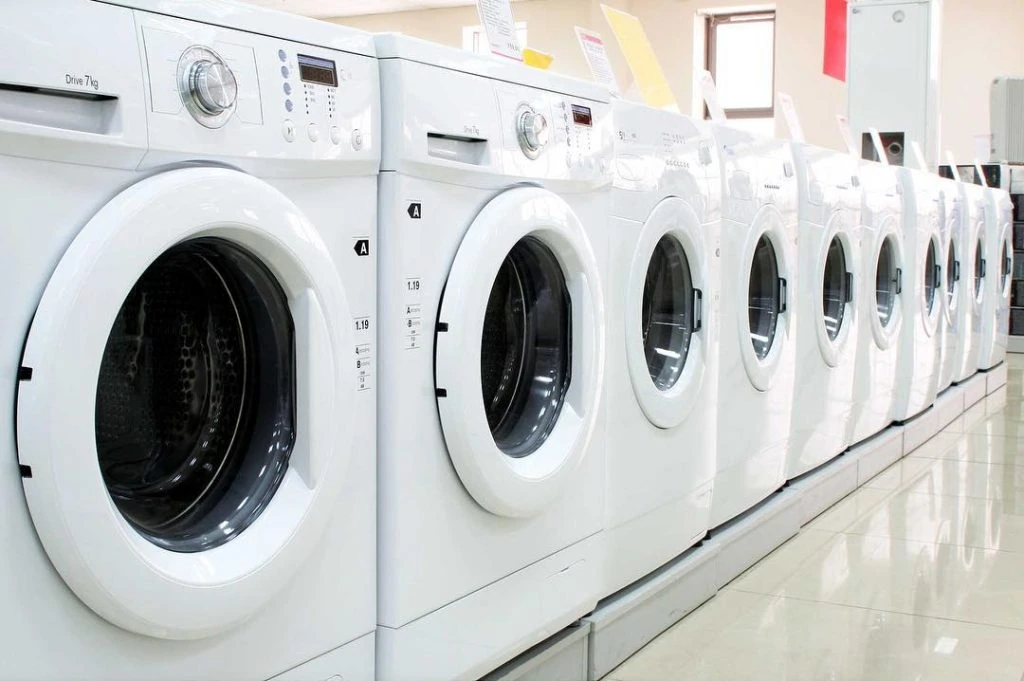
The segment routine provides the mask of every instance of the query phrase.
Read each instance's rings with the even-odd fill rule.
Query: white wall
[[[963,160],[974,158],[974,136],[987,133],[989,126],[988,90],[991,80],[998,75],[1024,75],[1024,0],[945,0],[941,86],[942,144]],[[776,87],[794,97],[808,141],[836,148],[843,146],[835,124],[835,114],[846,112],[845,85],[822,74],[824,0],[775,0],[777,19],[776,54]],[[635,14],[642,20],[682,110],[690,112],[693,93],[695,35],[700,35],[698,10],[767,3],[756,0],[604,0],[608,4]],[[576,44],[573,26],[578,25],[597,30],[613,42],[600,9],[601,0],[529,0],[512,5],[517,20],[528,22],[529,46],[554,55],[553,70],[579,77],[589,77],[585,62]],[[463,26],[478,24],[476,9],[472,6],[335,19],[339,22],[370,31],[398,31],[460,48]],[[628,91],[632,81],[621,53],[612,45],[610,54],[624,91]]]

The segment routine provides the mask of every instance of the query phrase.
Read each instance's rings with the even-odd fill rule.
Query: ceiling
[[[474,0],[243,0],[249,3],[311,17],[322,18],[351,16],[445,7],[473,5]]]

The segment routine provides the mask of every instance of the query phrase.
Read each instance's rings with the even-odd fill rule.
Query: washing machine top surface
[[[719,208],[721,191],[719,163],[710,127],[701,121],[679,114],[656,109],[637,103],[615,100],[613,104],[615,155],[613,166],[614,187],[618,190],[613,196],[612,213],[620,217],[638,220],[644,220],[656,204],[664,198],[672,196],[683,198],[694,208],[702,222],[712,218]]]
[[[610,101],[610,94],[607,89],[594,83],[530,67],[512,60],[490,55],[482,55],[397,33],[383,33],[374,35],[377,56],[381,59],[399,59],[418,62],[435,67],[484,77],[495,80],[542,89],[561,94],[606,103]]]
[[[265,35],[371,57],[376,55],[375,45],[371,34],[351,28],[233,0],[206,0],[199,2],[192,0],[92,0],[98,2],[224,27],[249,33]]]

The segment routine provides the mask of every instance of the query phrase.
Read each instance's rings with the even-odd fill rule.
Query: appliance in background
[[[934,167],[939,163],[939,71],[942,6],[941,0],[854,0],[848,3],[847,74],[849,123],[855,139],[860,141],[864,159],[878,160],[869,135],[870,128],[879,130],[890,164],[902,165],[912,140],[920,143],[929,166]]]
[[[728,405],[719,410],[715,484],[712,498],[711,527],[717,527],[756,505],[784,485],[786,458],[790,448],[791,420],[795,394],[797,309],[794,293],[799,290],[797,245],[798,227],[798,191],[792,151],[787,141],[762,139],[723,124],[712,127],[721,163],[723,205],[722,222],[721,334],[718,394]]]
[[[1013,263],[1013,205],[1009,192],[996,184],[985,189],[986,203],[984,210],[987,250],[986,260],[990,269],[986,284],[985,298],[982,312],[981,345],[979,352],[979,370],[987,371],[1000,365],[1005,360],[1008,340],[1011,286]],[[1000,173],[1001,178],[1010,178],[1010,168],[1003,166]]]
[[[861,323],[858,299],[866,293],[865,279],[860,270],[860,233],[861,195],[858,160],[850,155],[802,143],[792,143],[800,191],[798,252],[800,293],[792,303],[797,309],[796,336],[796,370],[791,442],[786,469],[786,479],[793,479],[833,459],[847,449],[853,409],[858,336],[858,328]]]
[[[868,291],[861,299],[859,334],[855,375],[855,405],[849,440],[851,444],[856,444],[878,433],[891,424],[897,383],[900,378],[898,341],[904,320],[906,303],[904,290],[905,250],[902,226],[902,202],[901,189],[896,175],[897,169],[874,162],[864,161],[859,168],[862,185],[861,238],[861,262],[859,268],[865,278]]]
[[[380,292],[381,322],[378,554],[378,679],[476,679],[592,611],[598,600],[602,556],[600,538],[604,508],[605,436],[600,408],[605,362],[605,305],[600,283],[606,260],[613,126],[607,91],[595,85],[397,35],[379,35],[376,41],[381,70],[384,146],[380,184]]]
[[[717,155],[709,129],[702,123],[680,115],[618,100],[613,107],[615,130],[614,184],[608,228],[609,265],[606,279],[607,349],[606,389],[607,419],[605,546],[606,559],[601,594],[606,596],[645,576],[701,540],[708,531],[715,462],[718,384],[721,183]]]
[[[990,117],[991,151],[990,160],[998,163],[1013,164],[1024,164],[1024,78],[1014,77],[1000,77],[993,80],[990,93]],[[997,184],[989,186],[1002,186]]]
[[[950,387],[959,368],[963,351],[961,311],[966,307],[962,273],[964,214],[961,194],[958,182],[939,176],[938,181],[941,195],[940,214],[941,244],[943,244],[941,292],[943,298],[942,317],[940,324],[940,360],[939,377],[937,389],[940,393]]]
[[[899,376],[896,383],[892,417],[895,422],[906,421],[927,409],[935,402],[938,392],[941,357],[940,338],[943,302],[941,295],[944,258],[948,260],[948,254],[943,247],[940,219],[942,215],[941,177],[916,169],[898,168],[898,173],[903,201],[902,228],[904,254],[903,283],[903,323],[899,338],[898,362]]]
[[[375,598],[375,392],[372,374],[356,368],[374,355],[376,262],[352,249],[363,241],[375,252],[379,79],[370,36],[306,19],[230,3],[56,1],[7,5],[0,31],[0,81],[20,86],[2,91],[0,162],[5,222],[0,277],[6,298],[0,337],[0,455],[0,497],[6,501],[0,528],[0,610],[5,638],[1,676],[25,680],[141,681],[374,678]],[[68,66],[88,64],[88,75],[66,75]]]

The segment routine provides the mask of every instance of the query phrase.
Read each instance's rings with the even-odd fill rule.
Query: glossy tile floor
[[[798,535],[736,579],[717,595],[613,671],[605,681],[705,680],[896,681],[925,679],[1022,681],[1024,672],[1024,356],[1010,356],[1008,386],[979,403],[942,432],[806,526]]]

